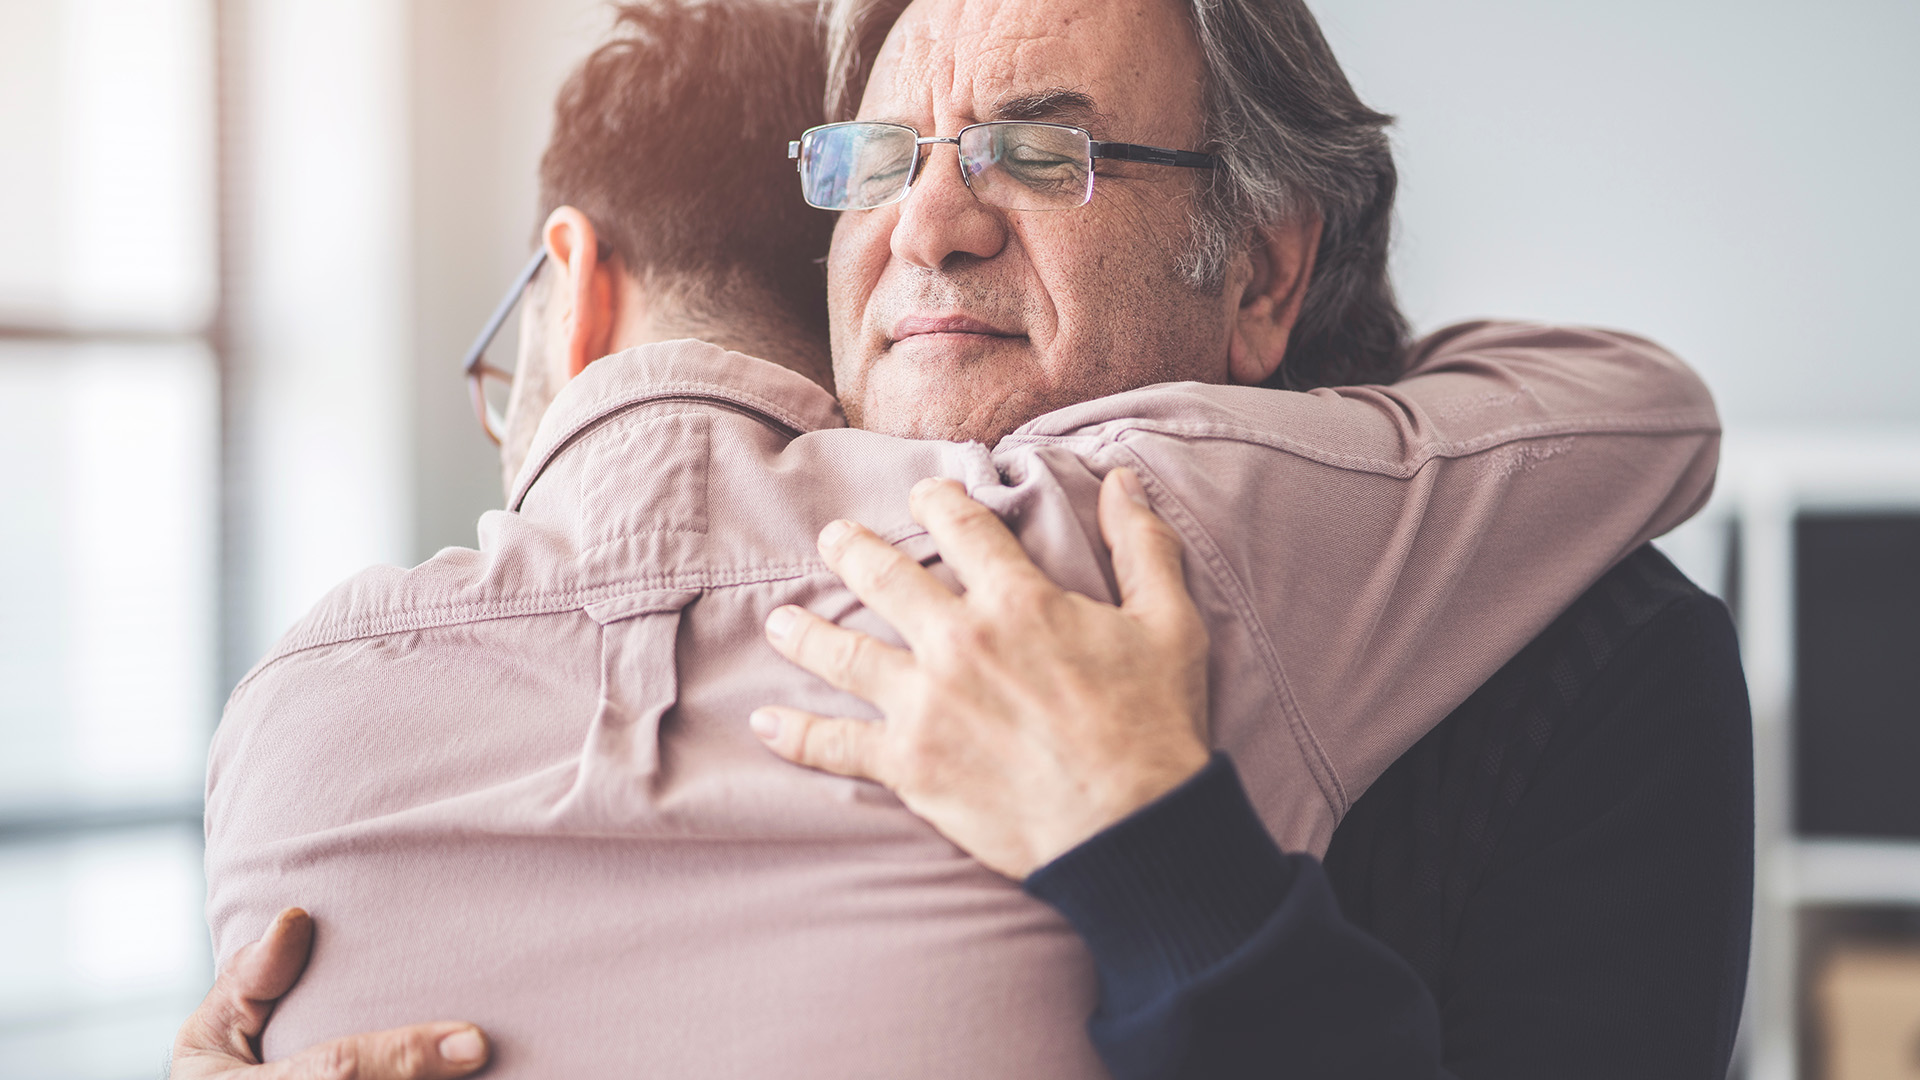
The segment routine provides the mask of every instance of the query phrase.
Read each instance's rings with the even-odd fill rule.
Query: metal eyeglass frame
[[[788,156],[799,170],[802,143],[809,134],[828,129],[855,126],[883,126],[905,129],[915,135],[915,162],[898,195],[886,201],[864,209],[875,209],[904,200],[922,172],[925,155],[920,148],[941,144],[960,145],[961,137],[970,130],[1006,125],[1049,127],[1073,131],[1087,139],[1089,148],[1088,162],[1089,182],[1086,198],[1075,206],[1056,208],[1060,210],[1077,208],[1091,203],[1095,161],[1103,159],[1137,162],[1178,168],[1213,169],[1219,165],[1217,156],[1201,152],[1096,140],[1084,129],[1077,126],[1040,121],[1000,120],[967,125],[951,137],[925,137],[910,125],[886,121],[848,121],[809,128],[797,139],[788,142]],[[974,191],[963,160],[958,165],[963,183]],[[1050,212],[1030,209],[1016,212]]]
[[[470,347],[463,361],[463,371],[468,381],[470,394],[480,426],[491,441],[497,445],[503,443],[502,433],[494,429],[484,392],[484,380],[490,376],[512,381],[513,374],[486,362],[485,357],[486,350],[521,300],[528,286],[548,257],[543,245],[520,272]]]

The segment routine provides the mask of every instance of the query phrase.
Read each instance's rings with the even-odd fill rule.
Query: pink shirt
[[[443,1017],[477,1021],[496,1039],[496,1076],[1066,1078],[1104,1075],[1082,1029],[1095,997],[1089,958],[1062,919],[953,848],[878,787],[798,769],[771,756],[746,727],[749,710],[771,701],[855,716],[873,711],[777,658],[761,636],[764,614],[789,602],[898,642],[818,561],[812,538],[833,517],[857,518],[923,561],[936,554],[905,508],[910,484],[931,474],[955,477],[1006,520],[1044,570],[1062,585],[1108,601],[1114,592],[1093,509],[1103,473],[1129,464],[1186,544],[1189,585],[1210,627],[1213,740],[1233,755],[1264,821],[1286,848],[1320,853],[1353,798],[1618,559],[1697,510],[1711,487],[1719,428],[1707,390],[1687,368],[1644,340],[1593,331],[1479,323],[1436,334],[1398,385],[1296,393],[1198,384],[1162,384],[1038,417],[995,447],[900,440],[846,428],[831,396],[788,370],[691,340],[639,348],[595,362],[552,405],[507,510],[481,518],[479,550],[447,549],[415,569],[371,568],[330,593],[236,689],[212,748],[207,795],[208,916],[222,963],[286,904],[307,906],[321,925],[311,965],[266,1029],[269,1060],[339,1034]]]

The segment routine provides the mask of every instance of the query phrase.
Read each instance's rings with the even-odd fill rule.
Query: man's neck
[[[654,290],[648,302],[629,309],[641,317],[621,320],[611,344],[610,352],[661,341],[694,338],[734,351],[761,358],[803,375],[832,393],[831,362],[824,321],[812,326],[786,312],[784,304],[759,289],[710,290],[694,295],[683,289]]]
[[[627,345],[694,337],[728,350],[757,357],[789,369],[813,381],[832,393],[833,387],[827,342],[821,332],[766,318],[757,313],[739,313],[734,315],[712,314],[702,318],[649,319],[650,333],[645,342],[635,341]]]

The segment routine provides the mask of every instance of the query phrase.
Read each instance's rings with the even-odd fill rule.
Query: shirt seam
[[[1299,706],[1273,644],[1253,610],[1253,603],[1238,575],[1234,573],[1214,540],[1166,482],[1162,481],[1133,446],[1112,441],[1115,452],[1125,456],[1139,474],[1161,516],[1181,534],[1188,550],[1196,552],[1247,632],[1293,738],[1336,822],[1343,818],[1349,806],[1349,796],[1333,762],[1317,738]]]
[[[581,610],[592,604],[648,592],[671,591],[700,592],[800,578],[828,572],[824,562],[812,562],[757,567],[750,570],[714,571],[639,576],[612,583],[490,600],[385,611],[377,615],[362,614],[324,623],[284,640],[235,686],[237,692],[275,662],[297,653],[368,638],[481,622],[546,615]]]
[[[1219,440],[1256,445],[1331,466],[1403,479],[1411,478],[1433,460],[1471,457],[1511,443],[1560,436],[1607,436],[1718,435],[1722,432],[1715,416],[1697,409],[1671,413],[1664,419],[1641,415],[1574,418],[1520,425],[1465,440],[1433,440],[1416,443],[1410,452],[1392,458],[1339,452],[1272,432],[1263,432],[1231,423],[1131,419],[1093,422],[1071,432],[1052,434],[1016,434],[1007,436],[1000,445],[1057,445],[1090,438],[1111,444],[1130,434],[1149,434],[1180,438]],[[1107,429],[1094,434],[1093,428]]]
[[[236,684],[237,691],[278,660],[299,652],[392,634],[429,630],[469,623],[556,614],[641,593],[667,591],[701,592],[797,579],[831,572],[822,559],[766,564],[749,568],[641,575],[607,583],[480,601],[398,608],[373,614],[351,613],[290,634]],[[911,524],[884,531],[881,537],[891,544],[899,544],[926,534],[925,527]]]

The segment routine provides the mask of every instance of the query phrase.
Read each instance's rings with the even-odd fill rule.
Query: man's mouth
[[[1003,329],[969,316],[956,314],[917,314],[904,317],[895,323],[889,335],[890,344],[916,337],[935,335],[966,335],[995,338],[1017,338],[1025,336]]]

